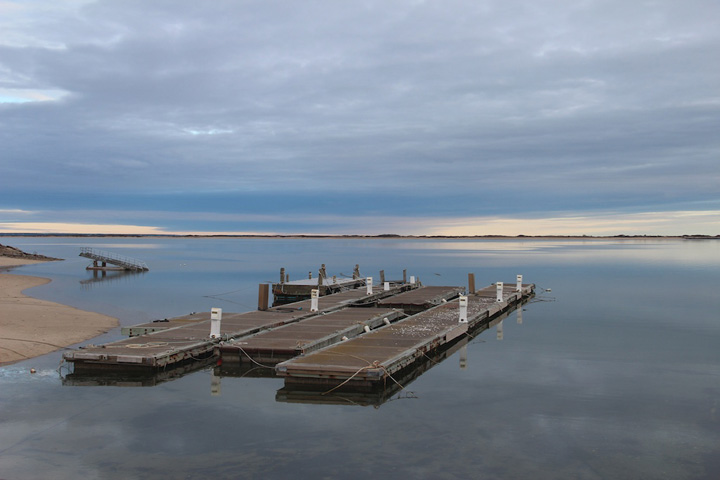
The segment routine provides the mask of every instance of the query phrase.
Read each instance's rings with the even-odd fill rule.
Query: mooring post
[[[469,273],[468,276],[468,294],[474,294],[476,293],[475,284],[475,278],[474,273]]]
[[[459,324],[468,323],[467,315],[468,305],[468,297],[465,295],[459,295]]]
[[[359,265],[360,264],[356,264],[353,271],[353,280],[356,280],[360,278]]]
[[[264,311],[268,310],[269,296],[269,284],[265,283],[263,284],[259,284],[258,297],[258,311]]]
[[[503,300],[503,289],[504,285],[503,282],[497,282],[496,287],[496,291],[497,295],[496,300],[498,302],[502,302]]]
[[[414,284],[413,285],[416,283],[415,280],[415,276],[410,276],[410,284]]]
[[[406,284],[407,282],[407,271],[405,268],[403,271],[403,284]]]
[[[323,263],[321,266],[320,273],[323,278],[327,278],[326,269],[326,265]]]
[[[285,281],[285,268],[281,268],[280,271],[280,282],[282,285]]]
[[[371,296],[372,292],[373,281],[372,277],[367,277],[366,280],[366,294]]]
[[[312,279],[312,273],[311,270],[308,274],[308,279]]]
[[[319,290],[317,289],[312,289],[311,292],[311,309],[309,309],[313,312],[317,312],[318,310],[318,304]]]
[[[211,308],[211,327],[210,338],[219,338],[221,334],[220,335],[221,330],[222,310],[221,308]]]
[[[380,270],[379,274],[380,276],[380,283],[383,284],[385,283],[385,274],[384,270]]]
[[[322,269],[319,270],[318,281],[318,287],[321,287],[323,284],[323,276]]]
[[[384,283],[383,281],[383,287],[384,291],[389,291],[390,289],[390,282],[385,281]]]
[[[522,287],[523,275],[519,274],[516,276],[517,286],[516,284],[516,289],[517,291],[522,293]]]

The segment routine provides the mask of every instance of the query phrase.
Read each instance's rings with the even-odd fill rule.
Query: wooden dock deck
[[[263,331],[251,336],[228,341],[218,347],[224,366],[231,362],[255,361],[265,364],[272,364],[314,351],[340,341],[344,338],[353,338],[365,332],[389,324],[403,316],[401,311],[385,308],[352,308],[352,307],[322,315],[318,315],[295,323],[269,330]]]
[[[251,335],[266,329],[274,328],[316,316],[329,313],[355,305],[365,305],[420,286],[416,284],[404,284],[385,290],[380,287],[373,287],[370,295],[365,288],[344,291],[323,297],[318,300],[318,312],[311,311],[311,300],[306,300],[261,311],[242,313],[227,313],[222,316],[220,335],[216,338],[210,338],[210,313],[206,312],[180,317],[167,322],[152,322],[128,328],[127,333],[134,336],[104,345],[92,345],[62,354],[64,360],[73,364],[75,373],[103,370],[119,371],[124,370],[142,373],[171,367],[215,355],[214,350],[220,342]]]
[[[277,375],[285,377],[285,385],[301,384],[305,387],[316,386],[320,389],[343,387],[351,389],[373,389],[393,381],[395,375],[431,352],[448,346],[474,328],[516,305],[524,298],[533,294],[534,284],[523,284],[520,292],[515,285],[503,286],[502,301],[497,301],[495,285],[487,287],[467,297],[467,323],[459,323],[459,300],[448,301],[386,327],[303,356],[280,363],[276,367]]]

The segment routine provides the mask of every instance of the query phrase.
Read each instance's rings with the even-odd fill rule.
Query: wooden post
[[[383,284],[385,283],[385,275],[384,270],[380,270],[380,283]]]
[[[356,264],[353,273],[353,279],[355,280],[360,278],[359,268],[359,264]]]
[[[268,310],[269,294],[269,286],[266,282],[262,284],[259,284],[258,297],[258,310],[263,311]]]
[[[475,284],[475,280],[474,273],[469,273],[468,276],[468,284],[469,288],[468,290],[468,294],[471,295],[476,293]]]
[[[403,271],[403,284],[406,284],[407,282],[407,271],[405,268]]]
[[[285,281],[285,269],[284,267],[280,269],[280,282],[282,285]]]

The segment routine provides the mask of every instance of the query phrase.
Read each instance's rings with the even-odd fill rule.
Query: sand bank
[[[51,352],[95,337],[119,325],[117,319],[108,316],[26,296],[22,292],[29,288],[49,283],[50,279],[21,275],[0,273],[0,365],[4,365]],[[39,261],[0,257],[0,268],[35,263]]]

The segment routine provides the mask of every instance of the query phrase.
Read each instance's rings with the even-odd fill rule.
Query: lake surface
[[[706,240],[366,240],[179,238],[0,238],[1,243],[67,260],[18,268],[15,273],[50,277],[52,283],[25,292],[33,296],[111,315],[128,325],[220,307],[226,312],[256,309],[258,283],[277,281],[281,266],[296,280],[326,264],[329,275],[350,275],[356,262],[364,276],[401,278],[403,268],[427,285],[467,285],[467,273],[475,273],[477,288],[499,281],[514,283],[516,273],[538,286],[536,299],[502,321],[501,333],[494,326],[466,344],[467,365],[462,369],[459,351],[427,371],[386,402],[375,406],[288,403],[275,398],[283,379],[221,377],[220,395],[210,394],[216,379],[209,368],[152,387],[64,386],[58,370],[60,352],[0,368],[0,479],[253,478],[720,479],[720,241]],[[151,270],[145,274],[95,276],[84,268],[90,261],[77,255],[84,245],[146,260]],[[117,329],[90,342],[99,343],[121,338]]]

